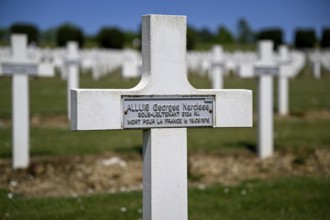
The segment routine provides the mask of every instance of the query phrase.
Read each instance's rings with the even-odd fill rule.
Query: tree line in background
[[[124,31],[119,28],[113,27],[104,27],[94,36],[85,35],[82,29],[75,25],[69,23],[63,24],[57,28],[51,28],[42,32],[33,24],[16,23],[8,28],[0,28],[0,40],[2,44],[9,44],[9,35],[12,33],[24,33],[28,35],[28,40],[29,44],[36,44],[42,46],[61,47],[65,46],[68,41],[77,41],[80,47],[95,47],[121,49],[125,47],[132,47],[138,49],[140,48],[139,41],[140,43],[141,30],[136,32]],[[219,26],[217,30],[213,32],[206,28],[197,29],[189,25],[187,28],[187,50],[199,49],[201,45],[206,45],[219,44],[226,45],[237,44],[241,45],[248,44],[253,44],[262,39],[268,39],[273,41],[275,49],[280,45],[285,43],[283,30],[280,28],[271,28],[262,30],[258,32],[254,32],[245,19],[240,19],[237,24],[237,36],[234,36],[230,30],[224,26]],[[324,28],[320,39],[318,39],[314,29],[297,29],[294,34],[294,39],[291,45],[298,49],[305,49],[317,47],[326,48],[330,48],[330,28]]]

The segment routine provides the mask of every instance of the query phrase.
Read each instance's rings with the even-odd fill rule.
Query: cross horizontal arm
[[[157,125],[164,124],[168,125],[176,122],[177,127],[186,127],[189,118],[189,123],[196,124],[203,120],[207,126],[220,127],[235,127],[252,126],[252,92],[248,90],[199,90],[192,87],[187,79],[186,60],[186,16],[145,15],[142,20],[142,78],[139,84],[135,87],[131,89],[125,90],[74,89],[71,93],[71,126],[72,130],[102,130],[123,129],[124,112],[131,113],[128,109],[123,110],[124,96],[164,96],[169,97],[169,102],[164,104],[165,108],[171,106],[171,99],[180,97],[205,96],[210,99],[207,103],[212,102],[212,106],[206,107],[201,111],[197,109],[194,110],[184,109],[183,102],[178,104],[176,109],[171,109],[177,113],[160,110],[153,113],[148,109],[143,110],[147,115],[146,117],[141,114],[129,121],[126,119],[127,124],[139,124],[141,119],[150,118],[152,123],[162,117],[167,117],[171,112],[171,120],[167,120],[162,123],[161,119]],[[135,106],[146,106],[146,103],[140,103]],[[200,112],[206,113],[205,117],[199,115]],[[132,104],[133,108],[136,104]],[[147,122],[143,119],[143,123]],[[150,128],[157,127],[156,125]],[[151,114],[153,118],[149,117]]]
[[[133,89],[129,90],[91,89],[73,89],[71,92],[71,110],[71,130],[108,130],[123,129],[123,112],[121,100],[123,96],[128,96],[132,95],[136,96],[141,95],[149,95],[145,93],[137,91]],[[205,95],[215,96],[215,120],[214,127],[248,127],[252,126],[252,92],[249,90],[233,90],[227,89],[225,90],[196,90],[195,92],[187,94],[179,94],[176,96],[182,96],[186,95],[191,96],[196,95],[198,96]]]
[[[253,123],[253,119],[252,92],[251,90],[237,89],[224,89],[222,90],[196,90],[200,93],[204,93],[206,95],[215,95],[216,108],[215,113],[216,117],[215,126],[213,127],[251,127]]]
[[[54,75],[54,68],[52,64],[48,63],[41,63],[33,61],[29,61],[17,62],[13,60],[8,60],[6,61],[1,61],[0,64],[0,75],[5,75],[22,74],[26,74],[32,76],[49,77],[53,77]]]

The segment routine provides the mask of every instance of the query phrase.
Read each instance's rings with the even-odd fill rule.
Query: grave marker
[[[212,48],[212,62],[211,69],[212,87],[214,89],[223,89],[224,68],[223,53],[223,49],[222,47],[217,45]]]
[[[139,53],[133,50],[125,50],[124,52],[122,68],[122,73],[121,73],[123,78],[126,79],[132,78],[136,78],[141,76],[141,61]]]
[[[67,106],[68,110],[67,115],[68,113],[68,117],[70,120],[70,102],[70,90],[72,89],[79,88],[79,64],[78,43],[76,42],[71,41],[67,43],[67,54],[65,62],[66,75],[67,79]]]
[[[320,79],[321,77],[321,66],[322,56],[320,51],[319,50],[315,50],[314,52],[310,54],[311,59],[310,59],[312,63],[313,67],[313,74],[315,79]]]
[[[27,55],[27,35],[15,34],[11,36],[11,44],[12,56],[9,60],[1,61],[1,71],[3,75],[8,75],[12,76],[12,109],[13,113],[12,117],[13,137],[13,168],[17,169],[20,168],[27,168],[29,164],[29,93],[28,76],[40,76],[49,77],[54,75],[52,66],[46,63],[42,64],[28,60]]]
[[[276,76],[278,73],[278,68],[273,60],[273,42],[264,40],[258,43],[259,60],[254,69],[255,73],[258,77],[258,140],[258,144],[257,149],[259,157],[264,158],[268,157],[273,155],[273,76]]]
[[[186,60],[186,16],[147,15],[142,17],[142,78],[140,83],[132,89],[75,89],[71,91],[71,130],[102,130],[143,128],[143,219],[178,219],[183,220],[188,218],[187,205],[187,129],[188,125],[211,127],[235,127],[252,126],[252,92],[248,90],[198,90],[193,88],[187,80]],[[162,125],[158,124],[158,120],[163,121]],[[171,121],[166,124],[166,119]]]
[[[278,113],[279,115],[284,116],[288,115],[289,111],[289,75],[291,69],[292,69],[291,65],[291,61],[289,55],[288,47],[283,45],[282,44],[279,48],[279,66],[280,64],[278,79]]]

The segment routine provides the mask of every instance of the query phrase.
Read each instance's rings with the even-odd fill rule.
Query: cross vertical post
[[[211,68],[212,74],[211,79],[212,77],[212,88],[215,89],[223,89],[224,68],[223,55],[223,49],[221,46],[217,45],[212,48],[212,61]]]
[[[278,80],[278,114],[282,116],[288,115],[289,111],[289,75],[288,73],[291,67],[289,65],[291,61],[290,62],[288,47],[282,44],[279,48],[279,62],[280,66]]]
[[[143,131],[143,211],[144,219],[188,219],[187,188],[187,128],[151,128]],[[186,66],[185,58],[186,54],[186,18],[174,16],[162,17],[143,17],[142,41],[143,45],[142,54],[143,60],[148,62],[143,62],[143,72],[152,73],[155,77],[153,83],[157,83],[155,90],[163,90],[164,95],[169,92],[165,90],[172,90],[177,94],[191,89],[187,82],[186,77]],[[173,88],[168,88],[169,85]]]
[[[29,94],[28,75],[24,74],[14,74],[12,80],[12,91],[13,121],[13,168],[26,168],[29,163],[29,103]],[[27,51],[27,37],[23,35],[12,35],[11,38],[12,52],[12,56],[15,61],[19,62],[23,62],[27,59],[26,55]]]
[[[321,62],[322,58],[321,54],[319,50],[315,49],[315,51],[309,56],[312,56],[312,59],[311,60],[313,64],[312,63],[313,67],[313,74],[315,79],[320,79],[321,77]]]
[[[70,104],[71,106],[70,95],[70,90],[72,89],[79,88],[79,61],[78,48],[78,44],[77,42],[69,41],[67,44],[67,55],[65,63],[66,68],[67,86],[67,106],[68,110],[67,115],[68,115],[68,119],[70,119],[71,113]]]
[[[165,129],[148,129],[143,131],[143,211],[144,219],[188,219],[187,186],[187,128]]]

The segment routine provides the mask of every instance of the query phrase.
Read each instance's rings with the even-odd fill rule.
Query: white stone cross
[[[223,89],[224,68],[223,53],[223,49],[221,46],[217,45],[212,48],[212,63],[210,68],[211,68],[212,87],[214,89]]]
[[[278,86],[278,114],[282,116],[284,116],[288,115],[289,111],[289,80],[290,74],[292,71],[291,59],[290,59],[288,47],[282,44],[279,48],[279,60],[278,60],[280,67],[279,65]]]
[[[73,89],[79,88],[79,64],[78,43],[76,42],[71,41],[67,43],[67,48],[65,61],[64,66],[65,64],[65,71],[67,79],[67,112],[68,118],[69,120],[71,115],[70,112],[71,112],[70,107],[70,90]]]
[[[258,83],[258,141],[257,152],[260,158],[265,158],[273,155],[273,77],[278,75],[278,68],[274,60],[273,53],[273,42],[271,41],[265,40],[258,43],[259,60],[254,69],[255,73],[259,78]]]
[[[13,168],[27,168],[29,164],[29,93],[28,76],[37,76],[50,77],[54,76],[53,67],[47,63],[31,62],[27,57],[27,35],[15,34],[11,36],[11,44],[12,56],[9,60],[1,61],[1,68],[0,72],[4,75],[12,75],[12,103],[13,107],[12,109],[13,113],[12,117],[13,125]]]
[[[321,77],[321,68],[322,56],[320,51],[318,50],[316,50],[310,54],[310,61],[312,62],[313,68],[313,74],[315,79],[320,79]]]
[[[143,219],[178,219],[183,220],[188,218],[187,205],[187,126],[230,127],[252,127],[252,92],[248,90],[200,90],[193,88],[187,80],[186,53],[186,16],[148,15],[142,17],[142,78],[139,84],[131,89],[73,89],[71,93],[71,130],[105,130],[135,128],[143,128]]]

